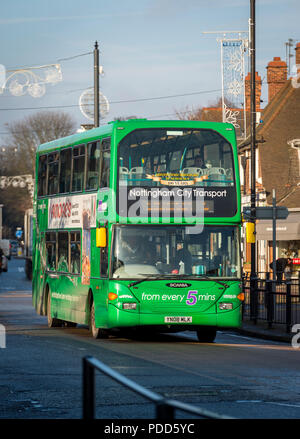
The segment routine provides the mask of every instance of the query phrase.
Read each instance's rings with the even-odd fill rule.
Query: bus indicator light
[[[237,296],[237,297],[240,301],[244,301],[245,300],[245,296],[243,292],[241,294],[240,292]]]
[[[110,300],[114,300],[118,298],[118,295],[116,293],[110,292],[108,295],[108,299]]]

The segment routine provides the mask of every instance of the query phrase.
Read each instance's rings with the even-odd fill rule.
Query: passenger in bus
[[[178,243],[175,258],[175,267],[172,272],[174,274],[192,274],[192,256],[187,247],[182,243]]]
[[[206,169],[207,168],[201,156],[196,156],[194,160],[195,161],[194,166],[197,167],[204,169]]]

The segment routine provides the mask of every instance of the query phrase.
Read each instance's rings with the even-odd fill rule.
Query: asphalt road
[[[231,331],[220,331],[214,344],[200,344],[193,333],[185,332],[174,335],[159,335],[151,337],[115,335],[105,340],[93,340],[86,327],[48,329],[46,318],[36,315],[31,302],[31,284],[25,277],[23,260],[13,258],[9,263],[8,272],[0,274],[0,322],[5,328],[5,347],[0,348],[0,418],[19,419],[73,419],[82,417],[82,357],[92,355],[117,371],[149,389],[170,398],[189,403],[230,417],[257,419],[264,418],[287,419],[300,418],[300,351],[285,343],[266,341],[239,335]],[[107,419],[149,419],[155,417],[154,405],[104,376],[97,373],[96,382],[97,417]],[[178,411],[177,418],[192,417]]]

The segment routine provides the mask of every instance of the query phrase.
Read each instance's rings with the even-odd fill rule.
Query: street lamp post
[[[251,146],[251,194],[250,198],[251,208],[251,220],[254,224],[254,228],[255,230],[256,214],[256,95],[255,72],[256,68],[255,43],[255,0],[250,0],[250,18],[249,22],[250,28],[250,52],[251,74],[251,97],[250,108]],[[250,285],[250,296],[252,315],[254,321],[256,321],[256,306],[257,302],[256,297],[257,297],[256,284],[256,241],[251,244],[251,262]]]
[[[23,188],[27,187],[31,197],[31,200],[33,200],[34,184],[33,176],[30,174],[25,174],[27,175],[13,176],[0,176],[0,189],[4,189],[10,186],[11,186],[15,188]]]
[[[94,127],[99,127],[100,122],[99,113],[99,92],[100,88],[99,83],[99,54],[98,43],[96,40],[94,48]]]

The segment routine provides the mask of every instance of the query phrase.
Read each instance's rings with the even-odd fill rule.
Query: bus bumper
[[[165,320],[166,314],[140,313],[137,311],[125,311],[119,309],[113,305],[109,305],[108,310],[108,324],[107,329],[142,326],[163,326],[167,327],[174,326],[186,327],[187,331],[189,327],[200,326],[211,326],[223,328],[237,328],[241,326],[242,318],[242,308],[241,306],[229,311],[222,311],[215,313],[206,313],[192,314],[192,323],[166,322]],[[173,314],[168,317],[180,317],[184,314]]]

